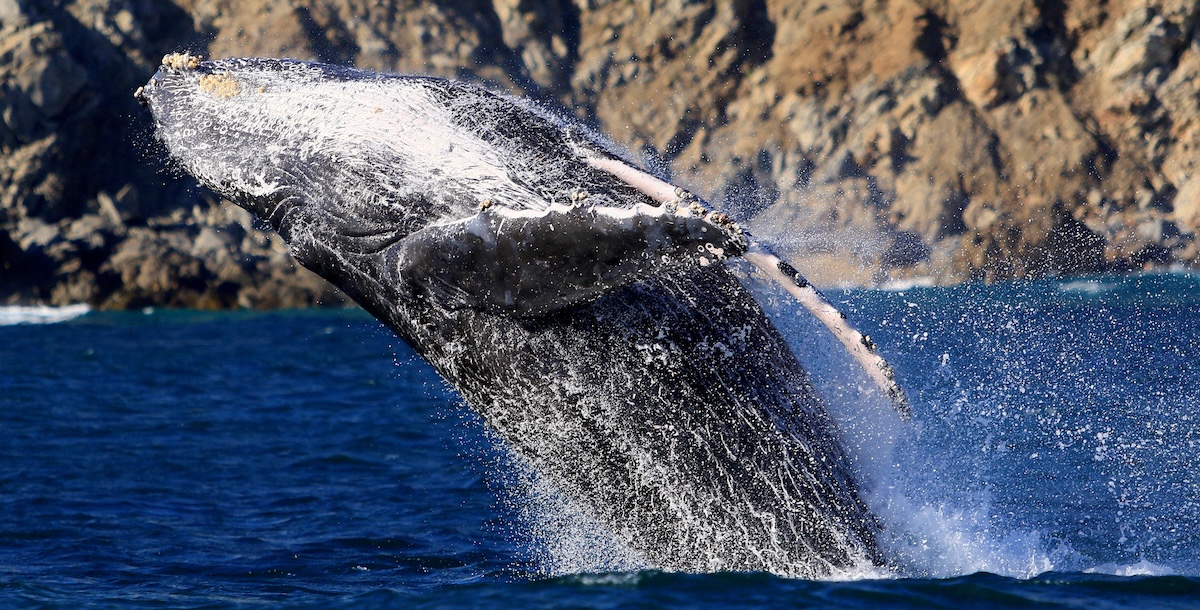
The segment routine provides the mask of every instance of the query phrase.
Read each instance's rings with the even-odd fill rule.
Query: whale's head
[[[299,219],[319,213],[327,223],[343,221],[349,231],[385,231],[404,235],[430,223],[471,213],[488,192],[505,191],[505,185],[485,184],[471,178],[473,173],[492,183],[504,175],[505,152],[457,125],[454,104],[460,93],[437,79],[381,74],[293,60],[255,58],[205,61],[188,54],[166,55],[159,70],[135,95],[153,114],[156,134],[179,168],[197,178],[204,185],[249,210],[288,238]],[[513,188],[513,199],[537,196]]]
[[[157,135],[179,167],[210,188],[251,211],[283,236],[300,262],[358,297],[386,292],[392,301],[421,292],[450,308],[469,307],[538,315],[600,296],[653,272],[673,255],[694,257],[703,265],[746,250],[746,237],[722,214],[711,212],[668,184],[620,161],[575,123],[540,111],[533,105],[463,83],[427,77],[388,75],[292,60],[238,59],[207,61],[185,54],[172,54],[136,96],[152,111]]]
[[[479,87],[432,77],[391,75],[287,59],[245,58],[205,61],[188,54],[166,55],[158,72],[134,94],[152,113],[156,134],[177,167],[217,193],[249,210],[286,238],[300,262],[327,277],[354,275],[376,277],[394,272],[395,246],[411,235],[467,219],[494,205],[482,225],[506,225],[504,214],[543,213],[554,203],[569,203],[590,192],[589,206],[629,206],[652,201],[608,172],[587,165],[579,148],[597,145],[579,134],[578,126],[522,102]],[[471,225],[457,237],[468,240],[484,229]],[[511,236],[512,248],[529,250],[523,236]],[[451,239],[445,253],[450,257],[459,246]],[[563,226],[545,221],[547,233]],[[647,240],[637,234],[630,248]]]

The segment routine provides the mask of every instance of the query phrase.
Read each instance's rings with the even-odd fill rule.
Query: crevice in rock
[[[776,26],[770,19],[766,0],[747,0],[746,5],[743,11],[745,17],[741,26],[741,60],[750,66],[759,66],[765,64],[773,58],[776,30]]]
[[[942,16],[932,10],[927,10],[917,18],[917,22],[921,29],[916,40],[917,50],[934,64],[942,64],[948,56],[950,50],[954,45],[954,39],[949,25]]]
[[[1056,86],[1060,91],[1069,91],[1080,79],[1081,75],[1071,59],[1077,44],[1068,36],[1065,22],[1067,7],[1063,0],[1041,0],[1036,6],[1041,17],[1035,26],[1027,29],[1025,34],[1043,60],[1044,64],[1039,71],[1039,79],[1052,86]]]
[[[318,61],[344,65],[353,65],[359,50],[357,44],[347,30],[346,25],[331,7],[326,7],[325,22],[319,22],[311,7],[301,6],[294,9],[312,51]]]

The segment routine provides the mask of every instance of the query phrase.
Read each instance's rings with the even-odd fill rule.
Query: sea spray
[[[47,324],[63,322],[79,317],[91,310],[87,304],[74,304],[65,306],[54,307],[50,306],[6,306],[0,307],[0,326],[23,324]]]
[[[920,432],[925,413],[919,413],[913,423],[902,422],[870,381],[860,374],[834,340],[805,312],[795,307],[769,284],[746,277],[808,371],[837,423],[842,440],[854,464],[865,497],[884,528],[879,540],[890,566],[901,576],[942,577],[981,571],[1026,578],[1053,568],[1053,562],[1037,530],[995,531],[990,526],[991,501],[986,489],[965,494],[933,491],[943,487],[936,468],[915,470],[898,463],[897,448],[909,444]],[[927,385],[956,385],[946,365],[938,368],[938,374],[926,380],[908,376],[910,394],[918,409],[930,407],[919,403],[921,397],[926,395]],[[906,314],[920,316],[921,304],[905,300]],[[961,468],[965,462],[950,460],[942,467]],[[928,337],[919,332],[909,340],[919,343]],[[888,318],[873,321],[886,327]],[[940,499],[952,496],[952,503]],[[854,306],[845,307],[852,315]]]
[[[516,512],[525,529],[528,546],[536,573],[547,576],[594,573],[633,572],[654,567],[646,559],[617,539],[606,527],[569,499],[549,480],[539,475],[526,460],[509,452],[507,458],[509,485],[508,495],[510,508]]]
[[[978,286],[893,292],[855,291],[853,300],[876,314],[866,323],[905,355],[892,360],[907,379],[917,415],[893,448],[893,468],[885,486],[873,486],[866,498],[883,522],[885,552],[908,576],[943,577],[981,570],[1025,579],[1045,571],[1166,574],[1196,565],[1179,550],[1194,547],[1198,514],[1192,467],[1200,433],[1191,408],[1195,403],[1195,334],[1179,326],[1177,310],[1197,307],[1188,276],[1148,276],[1139,278],[1024,283],[986,290]],[[814,373],[823,394],[836,395],[845,383],[830,384]],[[788,330],[792,343],[820,336]],[[819,363],[805,362],[812,371],[826,371]]]

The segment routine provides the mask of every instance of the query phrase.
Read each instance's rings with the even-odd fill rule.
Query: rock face
[[[144,113],[130,94],[155,71],[164,49],[203,45],[204,38],[185,9],[167,2],[104,0],[60,3],[0,0],[0,227],[0,303],[86,303],[105,308],[131,308],[157,305],[208,308],[289,306],[344,302],[336,290],[292,262],[281,240],[253,227],[248,213],[218,202],[165,169]]]
[[[84,0],[66,1],[0,0],[0,302],[91,303],[98,306],[268,307],[344,302],[337,292],[293,263],[278,240],[254,227],[247,215],[195,187],[168,168],[131,93],[153,73],[165,52],[186,50],[211,56],[260,55],[300,57],[382,70],[470,78],[568,108],[776,242],[819,284],[861,284],[928,276],[937,281],[990,280],[1200,264],[1195,236],[1200,227],[1200,45],[1196,3],[1151,1],[811,0],[718,2],[567,0],[368,1],[364,0]]]

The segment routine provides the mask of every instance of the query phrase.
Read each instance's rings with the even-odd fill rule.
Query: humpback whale
[[[577,505],[655,567],[679,571],[759,570],[812,579],[883,561],[875,541],[881,526],[867,507],[834,423],[790,347],[725,261],[743,257],[785,285],[840,337],[902,410],[906,404],[889,366],[806,281],[734,222],[698,198],[636,165],[622,151],[577,121],[530,102],[466,83],[430,77],[382,74],[302,61],[258,58],[205,61],[187,54],[172,54],[136,96],[151,110],[156,134],[175,164],[207,187],[254,213],[286,239],[297,261],[337,285],[426,359],[496,433]]]

